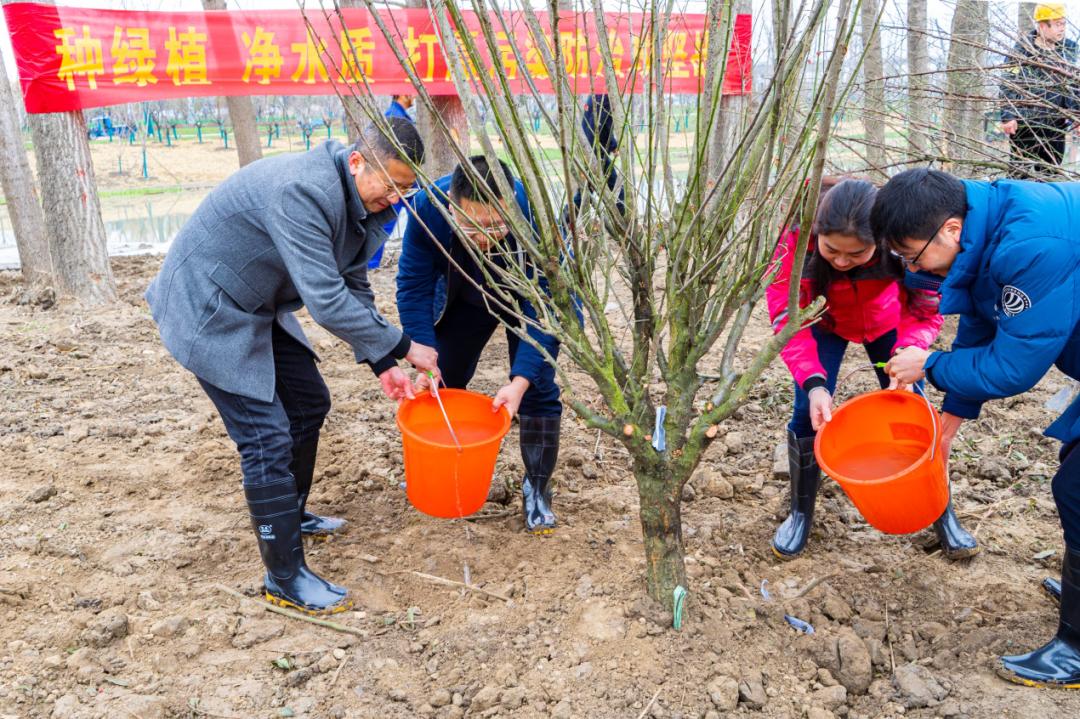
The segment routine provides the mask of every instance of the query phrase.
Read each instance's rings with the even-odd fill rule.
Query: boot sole
[[[787,554],[782,552],[775,547],[775,545],[770,545],[770,548],[775,556],[779,559],[783,561],[790,561],[795,559],[799,557],[802,553],[801,551],[795,554]]]
[[[550,527],[542,527],[529,530],[528,529],[529,533],[535,536],[546,536],[554,534],[556,528]]]
[[[354,602],[347,597],[340,602],[326,609],[320,610],[313,610],[302,606],[283,598],[274,596],[268,592],[264,592],[264,597],[266,601],[273,605],[283,608],[294,610],[310,616],[326,616],[344,612],[352,608]]]
[[[966,559],[976,556],[981,552],[981,546],[975,546],[977,547],[958,550],[950,552],[943,549],[942,547],[942,553],[945,558],[951,561]]]
[[[1025,678],[1018,675],[1003,668],[999,667],[995,670],[999,677],[1011,683],[1028,687],[1055,689],[1080,689],[1080,680],[1068,683],[1044,682]]]

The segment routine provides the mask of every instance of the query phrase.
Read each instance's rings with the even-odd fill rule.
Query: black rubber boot
[[[943,555],[949,560],[957,560],[971,557],[979,553],[980,549],[976,539],[961,526],[953,508],[951,497],[941,517],[933,523],[933,528],[939,542]]]
[[[317,436],[308,442],[294,446],[290,470],[296,480],[299,506],[302,517],[301,524],[301,533],[319,539],[324,539],[333,534],[340,532],[347,524],[345,520],[333,517],[324,517],[306,512],[306,503],[312,484],[319,440]]]
[[[251,520],[257,536],[259,550],[266,569],[264,583],[266,600],[279,606],[293,608],[311,614],[330,614],[344,611],[353,605],[347,598],[347,590],[318,577],[306,566],[300,527],[300,511],[297,505],[296,483],[291,477],[273,484],[244,487]]]
[[[1060,614],[1058,631],[1054,638],[1045,645],[1027,654],[1001,657],[997,669],[998,674],[1008,681],[1029,686],[1076,689],[1080,689],[1080,549],[1067,549],[1062,570]]]
[[[788,448],[791,495],[791,508],[788,516],[776,531],[772,543],[773,552],[781,559],[790,559],[800,554],[805,548],[812,525],[814,511],[821,478],[820,471],[813,451],[814,437],[798,438],[789,429],[788,436]]]
[[[550,480],[559,454],[561,417],[532,417],[519,415],[521,453],[526,474],[522,481],[523,507],[524,520],[526,529],[535,534],[550,534],[556,526],[556,518],[551,507],[553,487]]]

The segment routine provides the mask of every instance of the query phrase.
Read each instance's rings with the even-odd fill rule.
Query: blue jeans
[[[276,379],[275,394],[272,401],[266,402],[227,392],[198,378],[201,385],[219,412],[229,435],[236,445],[241,457],[241,466],[244,486],[255,486],[273,483],[291,475],[289,467],[295,447],[317,438],[331,404],[329,391],[316,366],[314,357],[310,351],[274,322],[272,338]]]
[[[1080,550],[1080,441],[1075,441],[1062,447],[1060,454],[1060,466],[1052,481],[1052,491],[1059,514],[1064,533],[1065,545],[1074,551]]]
[[[845,339],[814,324],[810,329],[816,341],[819,360],[826,373],[826,387],[830,394],[835,394],[839,371],[848,343]],[[792,418],[787,428],[798,438],[811,437],[815,435],[810,419],[808,394],[796,383]],[[885,362],[890,359],[897,334],[894,329],[876,339],[863,345],[871,363]],[[881,388],[888,388],[891,379],[882,369],[874,367]]]
[[[455,301],[449,306],[436,326],[436,349],[438,353],[438,363],[445,385],[450,388],[465,389],[475,372],[481,354],[500,322],[485,309],[462,301]],[[542,367],[540,377],[531,382],[523,397],[519,410],[519,415],[539,417],[561,416],[562,410],[559,388],[555,381],[555,369],[545,361]],[[511,365],[521,346],[521,341],[513,332],[506,332]]]

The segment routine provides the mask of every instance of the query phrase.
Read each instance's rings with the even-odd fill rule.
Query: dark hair
[[[874,236],[870,226],[870,213],[877,190],[873,184],[868,181],[859,179],[844,179],[825,191],[820,197],[812,228],[814,235],[829,234],[840,234],[857,238],[865,245],[874,244]]]
[[[496,179],[490,164],[484,155],[474,155],[467,159],[473,169],[473,173],[466,171],[460,163],[453,172],[449,190],[450,197],[455,203],[462,199],[490,204],[492,200],[502,199],[502,194],[498,187]],[[498,159],[498,164],[508,183],[513,188],[514,179],[510,169],[504,161]],[[476,182],[476,175],[481,180],[485,190]]]
[[[416,126],[408,120],[398,117],[385,118],[390,135],[386,134],[380,127],[373,123],[364,130],[361,137],[354,145],[353,149],[368,158],[382,161],[393,160],[403,160],[419,166],[423,162],[425,151],[424,145]],[[400,146],[404,152],[399,152],[396,145]]]
[[[937,229],[947,220],[953,217],[962,219],[966,216],[967,204],[966,192],[962,182],[948,173],[923,167],[902,172],[891,178],[878,193],[870,216],[871,226],[875,236],[895,247],[905,240],[930,240]]]
[[[861,179],[844,178],[830,183],[823,182],[811,231],[816,238],[826,234],[836,234],[856,238],[864,245],[876,245],[874,234],[871,229],[870,215],[877,189],[871,182]],[[806,267],[806,275],[817,293],[823,294],[838,273],[821,254],[820,246],[816,245]],[[878,247],[878,262],[887,254]]]

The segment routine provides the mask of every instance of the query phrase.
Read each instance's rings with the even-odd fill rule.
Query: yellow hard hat
[[[1064,4],[1053,3],[1051,4],[1038,4],[1035,6],[1033,18],[1035,22],[1039,22],[1057,20],[1066,18],[1066,10]]]

